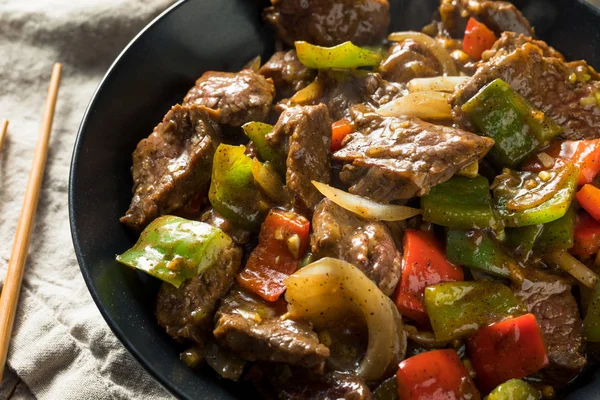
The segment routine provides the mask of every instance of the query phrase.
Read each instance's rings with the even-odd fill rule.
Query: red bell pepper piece
[[[332,136],[331,151],[334,152],[338,150],[342,147],[342,143],[344,139],[348,134],[352,133],[353,129],[352,123],[347,120],[343,119],[338,121],[337,121],[332,124]]]
[[[239,284],[268,301],[275,301],[285,290],[284,280],[296,270],[301,259],[306,252],[309,244],[309,238],[310,222],[305,218],[293,212],[273,209],[268,214],[261,228],[258,245],[252,252],[245,267],[236,277]]]
[[[463,41],[463,50],[475,60],[480,60],[483,52],[491,48],[497,39],[494,33],[484,24],[482,24],[472,17],[468,20]]]
[[[538,371],[548,365],[549,361],[541,332],[535,316],[531,314],[526,314],[521,316],[505,320],[478,330],[468,341],[467,346],[468,352],[477,376],[476,380],[479,387],[488,393],[498,385],[510,379],[519,379]]]
[[[464,280],[463,271],[461,267],[453,265],[446,259],[444,250],[442,246],[432,233],[415,230],[407,230],[404,235],[403,242],[404,253],[403,258],[403,271],[395,302],[401,314],[411,318],[421,325],[428,326],[429,320],[423,302],[423,295],[426,287],[437,283]]]
[[[398,384],[398,397],[403,400],[431,400],[466,399],[479,400],[480,396],[478,391],[468,374],[455,350],[447,349],[425,352],[409,358],[400,363],[396,376]]]
[[[592,217],[598,221],[600,221],[600,190],[594,186],[590,184],[586,184],[576,193],[576,198],[579,203]]]
[[[543,152],[556,160],[560,160],[563,163],[573,161],[575,166],[579,168],[579,172],[578,185],[584,185],[592,182],[595,177],[600,171],[600,139],[595,139],[591,140],[567,141],[556,141]],[[531,157],[523,163],[521,169],[524,171],[538,172],[544,170],[549,170],[559,166],[554,165],[548,166],[544,165],[538,154]]]
[[[600,249],[600,223],[594,219],[585,211],[578,212],[574,233],[574,246],[569,250],[573,255],[586,258],[595,255]]]

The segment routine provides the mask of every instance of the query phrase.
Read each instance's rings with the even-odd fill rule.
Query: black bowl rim
[[[95,107],[99,93],[108,79],[114,74],[124,57],[137,42],[143,36],[160,21],[188,0],[178,0],[147,24],[125,47],[119,54],[110,66],[95,90],[90,102],[85,111],[78,130],[72,154],[69,179],[68,201],[71,235],[76,256],[84,280],[93,300],[107,324],[115,335],[128,351],[132,354],[139,364],[143,366],[160,385],[174,395],[180,398],[184,397],[182,392],[162,376],[138,350],[134,348],[124,333],[115,322],[104,306],[97,292],[82,255],[82,250],[78,234],[76,232],[76,217],[73,207],[75,195],[74,186],[75,172],[78,166],[80,149],[83,141],[83,133],[86,129],[91,112]]]
[[[178,0],[157,16],[142,29],[122,50],[112,63],[96,88],[82,118],[76,137],[72,154],[69,176],[68,201],[69,217],[71,235],[76,256],[82,276],[94,302],[111,330],[128,351],[160,385],[173,395],[183,399],[184,396],[180,389],[173,385],[159,373],[143,355],[135,349],[107,311],[100,299],[83,259],[81,245],[76,231],[75,214],[73,207],[75,194],[73,189],[74,185],[75,174],[79,161],[78,155],[83,141],[83,133],[87,126],[91,110],[95,107],[98,95],[107,80],[112,77],[124,57],[137,42],[143,36],[159,22],[189,0]],[[576,0],[595,15],[600,18],[600,7],[586,0]]]

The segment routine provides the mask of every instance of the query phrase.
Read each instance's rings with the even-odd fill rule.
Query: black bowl
[[[83,118],[74,150],[71,170],[69,194],[70,220],[75,251],[85,280],[93,298],[110,327],[126,347],[159,382],[174,394],[187,399],[201,398],[206,399],[252,398],[251,388],[220,379],[210,370],[194,371],[186,367],[178,358],[180,349],[158,325],[153,311],[158,282],[148,276],[117,264],[113,257],[133,245],[135,237],[119,223],[119,218],[128,208],[132,184],[130,173],[131,154],[138,141],[149,134],[170,107],[179,101],[198,76],[206,70],[235,71],[259,53],[265,59],[273,52],[274,40],[272,31],[262,22],[260,14],[268,0],[194,0],[178,3],[166,11],[139,34],[114,62],[95,94]],[[568,0],[558,1],[531,0],[516,2],[536,27],[538,35],[560,50],[570,59],[584,58],[598,69],[600,62],[600,30],[600,13],[585,3]],[[418,29],[429,21],[439,0],[392,0],[392,30]],[[567,399],[588,399],[600,391],[600,371],[589,371],[574,384]]]

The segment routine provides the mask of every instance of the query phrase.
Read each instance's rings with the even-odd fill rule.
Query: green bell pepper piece
[[[584,335],[587,341],[592,342],[600,342],[600,280],[595,286],[589,303],[586,315],[584,319]]]
[[[576,193],[579,172],[577,167],[570,165],[564,167],[568,168],[567,175],[563,182],[561,187],[556,190],[549,199],[538,205],[530,208],[515,210],[509,208],[509,202],[514,201],[515,198],[525,192],[531,192],[537,190],[544,190],[538,188],[526,189],[527,183],[537,179],[538,174],[530,172],[520,172],[507,170],[501,175],[499,175],[494,183],[494,207],[501,216],[506,226],[515,227],[542,224],[557,220],[566,214]]]
[[[574,233],[576,218],[576,212],[575,208],[572,204],[565,214],[557,220],[544,224],[542,232],[534,247],[541,251],[560,249],[570,249],[574,244]]]
[[[539,224],[537,225],[533,225],[514,228],[506,228],[505,231],[506,236],[504,242],[507,247],[513,250],[518,258],[526,262],[532,256],[534,247],[539,238],[542,234],[544,225]]]
[[[468,178],[460,176],[454,176],[449,180],[433,187],[429,193],[421,197],[421,206],[424,220],[435,224],[456,229],[467,229],[492,228],[496,230],[502,229],[502,223],[491,208],[491,196],[488,181],[484,177]]]
[[[500,79],[496,79],[484,87],[474,96],[462,106],[462,111],[466,113],[477,127],[485,135],[494,139],[496,143],[489,154],[493,161],[500,166],[516,167],[528,156],[535,152],[540,146],[547,143],[561,132],[561,128],[548,118],[542,112],[531,105],[505,82]]]
[[[245,134],[254,144],[259,155],[262,160],[270,162],[279,172],[283,166],[283,172],[285,172],[285,155],[280,152],[276,149],[270,146],[266,139],[266,135],[272,132],[274,127],[270,124],[259,122],[248,122],[242,126]]]
[[[116,260],[126,265],[143,271],[166,282],[178,287],[186,280],[200,274],[215,263],[224,249],[232,245],[232,239],[221,230],[203,222],[193,221],[173,216],[161,216],[148,225],[141,234],[137,242],[133,247],[122,254],[117,256]]]
[[[261,223],[270,207],[264,198],[254,179],[252,169],[252,159],[245,154],[245,146],[236,146],[220,144],[216,151],[213,161],[211,184],[209,191],[209,201],[217,212],[234,223],[253,231],[259,230]]]
[[[295,45],[298,58],[302,64],[309,68],[316,69],[351,69],[368,66],[373,67],[377,66],[381,63],[382,57],[381,52],[359,47],[348,41],[333,47],[323,47],[310,44],[304,41],[296,41]]]
[[[541,397],[541,392],[527,383],[519,379],[512,379],[498,386],[488,395],[487,400],[539,400]]]
[[[527,308],[518,300],[507,286],[499,283],[487,281],[467,281],[463,282],[449,282],[433,285],[426,288],[424,294],[424,303],[437,341],[445,341],[459,338],[474,332],[480,328],[507,318],[527,314]]]
[[[512,260],[492,237],[489,232],[478,230],[451,230],[447,230],[446,255],[447,259],[453,263],[482,271],[499,277],[506,278],[510,277],[510,271],[509,264]]]

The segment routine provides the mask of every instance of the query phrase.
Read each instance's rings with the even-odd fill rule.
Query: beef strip
[[[220,110],[218,121],[224,125],[240,126],[247,122],[254,121],[266,121],[276,92],[272,81],[249,69],[245,69],[237,73],[209,71],[204,73],[196,82],[195,86],[188,91],[183,104],[191,104],[202,105],[210,109]]]
[[[399,280],[402,270],[401,255],[397,248],[390,232],[382,222],[363,220],[353,213],[337,205],[328,199],[323,199],[316,208],[312,221],[311,249],[316,258],[331,257],[346,261],[356,266],[368,277],[387,295],[392,294]]]
[[[412,40],[408,39],[400,43],[394,43],[390,48],[386,57],[380,65],[379,70],[383,78],[389,81],[405,83],[414,78],[430,77],[442,75],[443,73],[442,67],[435,57],[422,45]]]
[[[165,328],[169,335],[177,339],[188,339],[203,344],[206,336],[212,328],[213,316],[219,301],[229,291],[241,262],[242,252],[236,245],[232,245],[223,251],[218,258],[218,262],[205,271],[199,276],[187,280],[178,288],[166,282],[161,285],[157,299],[156,313],[159,325]]]
[[[511,53],[526,43],[530,43],[535,45],[541,49],[544,57],[554,57],[564,61],[564,56],[555,49],[543,41],[534,39],[525,35],[506,31],[500,37],[489,50],[483,52],[482,59],[485,62],[496,56],[506,55]]]
[[[368,197],[381,202],[387,202],[421,196],[429,192],[430,188],[449,179],[463,167],[482,158],[493,145],[493,140],[458,129],[428,123],[416,118],[394,117],[382,117],[361,107],[353,107],[352,112],[356,132],[347,136],[343,143],[343,147],[333,155],[334,159],[346,163],[340,174],[340,180],[351,186],[349,192]]]
[[[515,90],[523,96],[533,105],[542,111],[563,129],[560,138],[573,140],[600,138],[600,110],[595,100],[595,93],[600,93],[600,76],[583,61],[565,63],[562,59],[543,55],[555,53],[549,48],[540,48],[534,42],[526,42],[508,54],[501,52],[480,65],[476,73],[458,87],[451,100],[457,122],[461,125],[468,125],[468,121],[459,108],[485,85],[497,78],[504,80]],[[593,99],[592,104],[586,104],[584,99]]]
[[[307,371],[302,371],[292,370],[291,374],[287,375],[284,371],[277,374],[278,370],[263,378],[270,383],[270,387],[266,388],[263,382],[263,390],[268,396],[282,400],[303,400],[308,399],[331,400],[369,400],[374,399],[371,391],[365,381],[356,375],[339,372],[333,372],[322,375],[311,373]]]
[[[208,116],[210,111],[195,105],[186,106],[176,105],[171,109],[149,137],[139,142],[133,154],[133,165],[132,169],[134,185],[132,202],[129,209],[121,221],[131,227],[140,230],[158,216],[169,213],[180,208],[206,191],[210,180],[214,153],[221,141],[220,127]]]
[[[232,350],[241,357],[250,361],[259,361],[280,362],[319,370],[323,369],[325,361],[329,356],[329,349],[320,343],[317,335],[310,324],[282,318],[281,315],[286,311],[285,304],[269,303],[251,294],[240,287],[236,286],[231,291],[222,301],[215,318],[216,323],[213,333],[219,343]]]
[[[231,237],[235,244],[242,246],[246,244],[250,241],[251,232],[231,223],[231,222],[222,216],[213,208],[211,207],[204,211],[200,217],[200,221],[207,223],[215,227],[220,229]]]
[[[307,211],[311,214],[313,209],[322,197],[310,181],[314,180],[329,184],[330,174],[331,125],[332,123],[327,108],[323,103],[315,106],[300,106],[288,108],[283,112],[273,130],[267,137],[268,143],[275,148],[281,148],[287,156],[286,165],[286,185],[294,199],[294,205],[302,210]]]
[[[524,271],[526,275],[526,279],[516,291],[516,295],[536,317],[544,336],[550,361],[550,365],[540,371],[544,382],[556,386],[561,386],[567,383],[579,373],[586,364],[586,360],[583,354],[583,340],[581,332],[582,324],[577,303],[571,292],[571,286],[564,278],[529,269]]]
[[[339,80],[332,77],[326,78],[327,94],[326,102],[331,116],[334,120],[349,118],[350,114],[350,107],[357,104],[363,104],[373,109],[376,109],[401,95],[401,89],[400,85],[384,80],[379,73],[371,73],[361,72],[359,75],[343,77]]]
[[[511,31],[517,33],[521,33],[531,37],[534,37],[534,32],[528,21],[522,14],[513,4],[504,1],[482,0],[442,0],[439,9],[441,20],[440,32],[456,38],[462,38],[464,34],[468,18],[473,17],[482,22],[498,35],[505,31]]]
[[[288,98],[292,96],[298,91],[309,85],[316,78],[316,71],[305,67],[299,60],[295,50],[278,51],[260,68],[259,73],[268,78],[273,80],[276,90],[278,98]]]
[[[271,0],[273,7],[265,8],[264,19],[274,27],[279,37],[290,46],[294,46],[295,41],[306,41],[312,44],[323,46],[333,46],[346,41],[351,41],[357,45],[380,44],[386,35],[390,20],[388,0]]]

